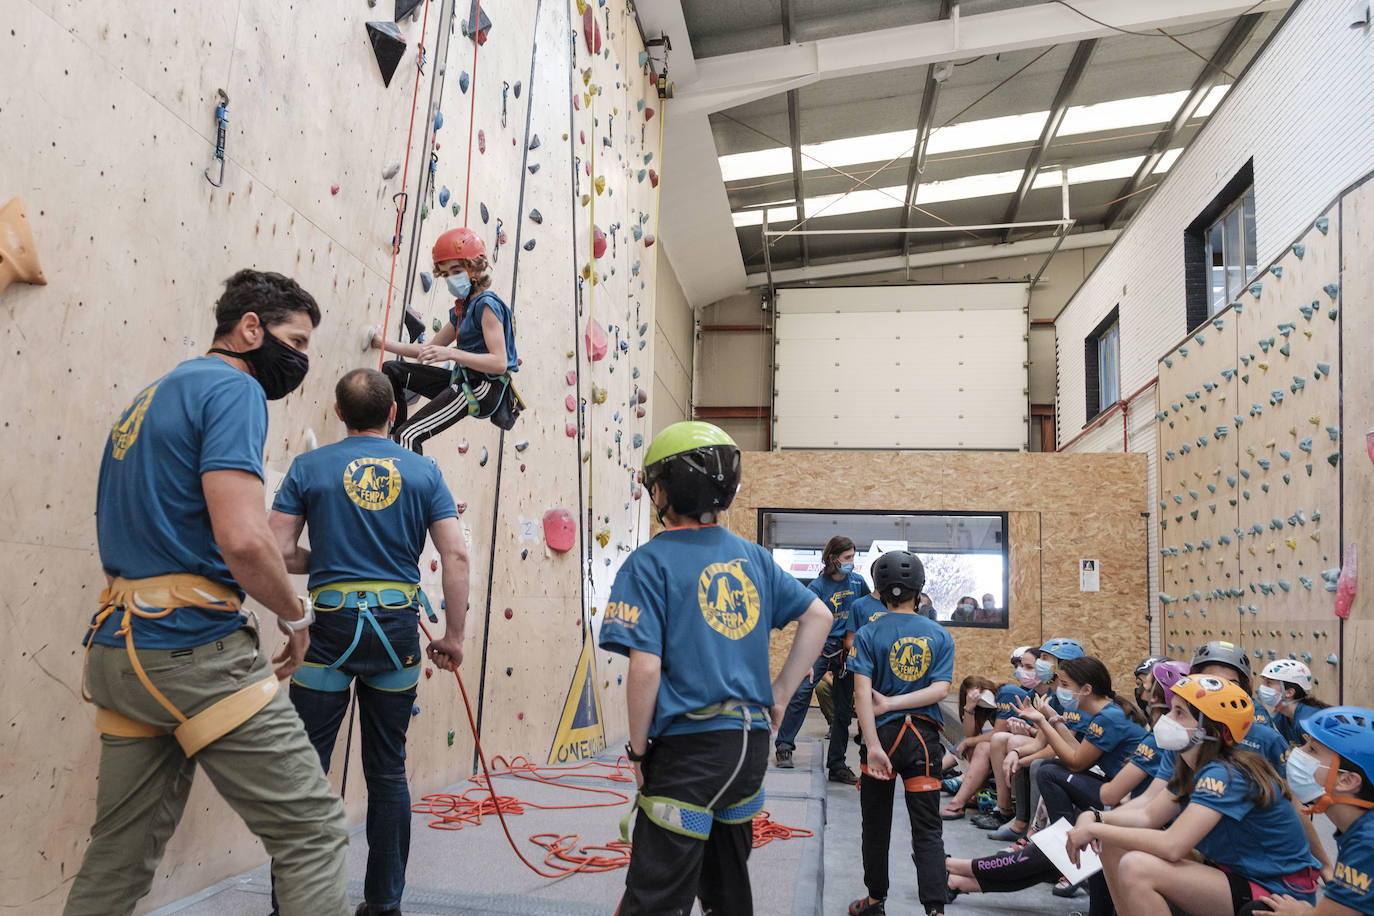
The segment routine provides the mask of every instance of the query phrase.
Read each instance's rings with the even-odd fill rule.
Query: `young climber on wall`
[[[1374,914],[1374,813],[1374,778],[1374,710],[1351,706],[1338,706],[1318,710],[1300,722],[1306,741],[1289,755],[1288,782],[1295,799],[1307,806],[1305,813],[1325,813],[1336,828],[1336,864],[1325,882],[1324,896],[1316,905],[1315,916],[1350,916],[1354,914]],[[1282,916],[1298,916],[1314,912],[1309,904],[1282,893],[1266,898],[1252,910],[1261,914],[1265,907]]]
[[[643,483],[665,530],[629,555],[613,583],[599,638],[602,649],[629,656],[626,691],[630,739],[626,749],[639,785],[632,851],[619,916],[689,914],[696,898],[712,916],[750,916],[753,906],[747,862],[752,846],[752,820],[764,804],[762,783],[768,760],[769,717],[776,723],[782,716],[781,698],[790,697],[822,645],[833,617],[824,603],[782,569],[765,549],[715,524],[739,489],[740,450],[722,430],[708,423],[691,421],[670,425],[651,442],[645,454]],[[776,678],[769,682],[769,632],[798,619],[794,642]]]
[[[1171,904],[1190,914],[1234,913],[1254,899],[1283,892],[1311,903],[1319,874],[1302,826],[1281,779],[1265,759],[1238,746],[1253,722],[1253,702],[1244,688],[1218,677],[1190,675],[1173,684],[1170,712],[1155,725],[1157,746],[1176,753],[1177,766],[1167,790],[1143,806],[1127,806],[1107,812],[1085,811],[1068,837],[1070,858],[1090,844],[1098,846],[1113,901],[1120,916],[1168,916]],[[1195,849],[1203,861],[1191,857]]]
[[[524,406],[510,379],[519,368],[512,310],[492,291],[484,243],[471,229],[461,228],[445,231],[432,247],[435,275],[444,278],[455,303],[443,327],[428,344],[388,342],[375,326],[366,330],[365,346],[420,361],[390,360],[381,367],[392,383],[398,413],[390,437],[405,447],[422,454],[424,442],[470,415],[487,419],[508,430]],[[413,417],[408,417],[408,392],[431,398]],[[453,370],[433,364],[453,361]]]
[[[947,629],[915,613],[916,599],[926,579],[920,559],[906,551],[891,551],[881,556],[871,568],[875,589],[889,612],[863,628],[855,639],[850,662],[862,736],[860,794],[864,880],[868,895],[850,903],[849,916],[882,916],[889,887],[889,852],[896,776],[902,779],[912,838],[912,859],[917,868],[918,896],[928,916],[943,913],[948,897],[939,805],[942,715],[938,705],[950,691],[954,662],[954,642]]]
[[[865,579],[853,570],[856,545],[849,537],[835,536],[828,541],[822,553],[823,570],[807,587],[832,610],[832,625],[823,649],[814,662],[809,679],[803,680],[789,702],[775,741],[777,766],[785,768],[791,767],[796,737],[804,721],[815,685],[828,670],[831,675],[834,708],[830,725],[827,753],[827,766],[830,781],[853,784],[858,780],[846,762],[853,697],[852,679],[847,675],[846,658],[854,638],[854,622],[850,609],[855,601],[870,593]]]

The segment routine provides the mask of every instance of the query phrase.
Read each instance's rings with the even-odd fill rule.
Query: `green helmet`
[[[728,434],[713,424],[697,421],[686,421],[669,425],[652,440],[645,454],[644,481],[646,487],[658,484],[667,495],[669,505],[677,515],[705,520],[730,506],[738,490],[740,474],[740,450]]]

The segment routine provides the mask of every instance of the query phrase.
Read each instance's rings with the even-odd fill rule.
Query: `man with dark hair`
[[[299,385],[309,365],[305,352],[321,313],[309,294],[281,274],[242,270],[229,279],[216,308],[217,332],[209,355],[184,362],[137,394],[108,435],[99,473],[96,516],[99,551],[107,583],[86,641],[85,685],[98,709],[96,723],[102,734],[96,817],[91,842],[65,903],[68,916],[128,914],[149,889],[159,860],[183,812],[197,765],[276,859],[283,914],[339,914],[347,911],[344,854],[347,843],[342,805],[329,788],[295,710],[276,685],[300,666],[309,642],[309,610],[293,589],[264,514],[263,451],[267,430],[266,400],[283,397]],[[240,607],[246,592],[274,614],[290,639],[271,670]]]
[[[362,767],[368,790],[367,840],[368,858],[360,916],[399,916],[410,840],[410,799],[405,770],[405,741],[420,672],[418,612],[429,607],[417,567],[429,533],[441,557],[446,629],[427,649],[434,664],[453,671],[461,663],[469,588],[467,552],[454,501],[436,465],[387,438],[397,410],[389,379],[374,369],[354,369],[336,383],[336,413],[348,428],[345,439],[295,458],[274,501],[269,523],[290,573],[309,573],[308,586],[317,614],[304,664],[293,676],[290,693],[326,773],[354,683],[360,715]],[[300,534],[309,522],[311,550],[299,546]]]

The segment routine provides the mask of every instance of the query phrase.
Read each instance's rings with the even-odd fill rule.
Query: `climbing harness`
[[[357,622],[352,642],[336,660],[327,665],[305,662],[292,677],[292,682],[300,686],[324,692],[340,692],[349,690],[354,677],[339,670],[356,649],[361,640],[365,623],[373,629],[395,670],[359,678],[367,687],[388,692],[401,692],[414,687],[419,681],[420,665],[418,661],[408,667],[402,664],[373,611],[423,609],[431,621],[437,623],[438,618],[420,586],[405,583],[373,581],[331,583],[311,590],[311,599],[317,612],[323,613],[349,609],[357,610]]]
[[[173,705],[148,677],[135,650],[131,618],[162,619],[180,607],[194,607],[233,613],[240,612],[241,600],[233,589],[200,576],[189,574],[171,574],[140,579],[117,578],[101,592],[99,609],[91,625],[86,646],[87,662],[96,632],[116,610],[124,612],[121,624],[115,635],[122,636],[135,674],[147,692],[181,724],[171,731],[188,758],[251,718],[270,701],[279,686],[273,674],[222,699],[190,718]],[[96,727],[101,734],[130,738],[150,738],[168,734],[164,728],[127,717],[113,710],[97,706]],[[85,688],[83,667],[82,697],[88,702],[95,703]]]
[[[899,747],[906,733],[910,731],[921,745],[925,759],[925,775],[909,777],[903,780],[903,786],[909,792],[932,791],[941,789],[940,777],[931,775],[931,762],[928,749],[916,730],[914,719],[920,719],[939,729],[938,724],[928,717],[911,714],[904,717],[902,726],[889,748],[885,752],[890,759],[895,750]],[[865,762],[860,768],[862,775],[877,779]]]
[[[641,811],[655,824],[669,831],[702,840],[709,838],[713,822],[736,824],[750,822],[762,811],[766,796],[762,786],[756,793],[724,809],[716,810],[716,805],[739,776],[746,761],[751,724],[756,710],[760,716],[764,713],[761,705],[738,699],[732,699],[685,714],[688,718],[698,722],[721,717],[740,719],[742,727],[741,751],[733,772],[706,806],[697,805],[666,797],[637,795],[633,806],[620,823],[621,840],[629,843],[631,819],[636,809]]]
[[[204,173],[207,181],[215,187],[222,187],[225,164],[225,143],[228,119],[227,114],[229,98],[222,88],[217,91],[219,101],[216,106],[215,113],[217,124],[217,137],[215,157],[218,163],[218,178],[210,178],[210,167],[206,168]]]

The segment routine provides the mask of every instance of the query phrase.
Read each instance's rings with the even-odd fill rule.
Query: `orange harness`
[[[940,779],[931,775],[931,762],[924,742],[920,740],[912,719],[918,718],[938,727],[937,723],[928,717],[910,714],[904,717],[903,724],[892,744],[885,752],[890,759],[908,731],[918,738],[925,760],[925,775],[912,776],[903,780],[903,785],[906,791],[915,792],[940,790],[941,786]],[[862,764],[860,768],[863,775],[877,779],[866,764]]]
[[[86,646],[87,661],[95,632],[117,610],[123,610],[123,620],[115,635],[122,635],[135,673],[147,692],[181,724],[171,732],[189,757],[249,719],[268,703],[279,687],[276,677],[271,675],[220,700],[194,716],[188,717],[175,707],[148,677],[135,651],[131,618],[161,619],[180,607],[193,607],[237,613],[242,602],[233,590],[200,576],[189,574],[171,574],[140,579],[117,578],[101,592],[99,610],[90,627],[91,633]],[[150,738],[169,734],[164,728],[127,717],[113,710],[97,706],[96,727],[102,734],[130,738]],[[88,702],[95,703],[86,690],[83,670],[82,697]]]

